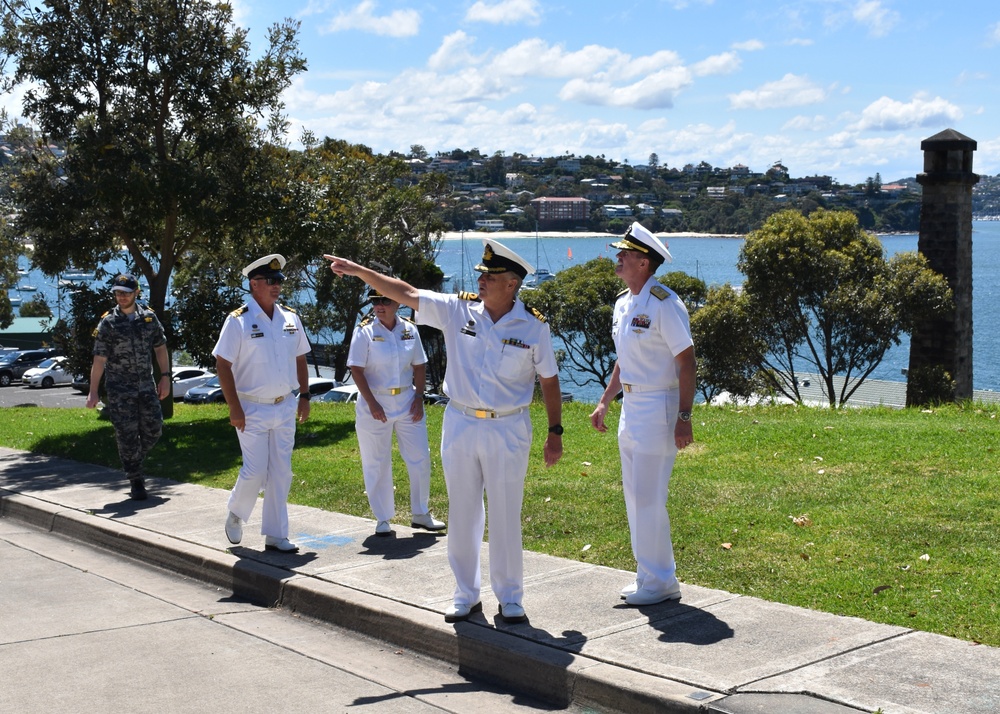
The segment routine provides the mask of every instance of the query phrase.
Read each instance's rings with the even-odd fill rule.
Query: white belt
[[[647,386],[622,383],[622,388],[625,393],[657,392],[668,391],[676,387],[676,383],[665,387],[657,386]]]
[[[272,398],[260,398],[245,393],[239,392],[238,395],[241,400],[261,404],[278,404],[282,402],[291,395],[288,394]]]
[[[404,387],[392,387],[392,388],[373,390],[371,390],[373,394],[380,395],[398,395],[408,388]]]
[[[504,417],[522,413],[526,407],[521,407],[509,410],[501,410],[479,409],[459,404],[453,400],[449,402],[448,407],[456,409],[465,415],[474,417],[480,419],[491,419]]]

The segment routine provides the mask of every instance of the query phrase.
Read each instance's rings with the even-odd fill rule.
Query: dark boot
[[[130,493],[130,499],[140,501],[148,499],[148,495],[145,487],[144,480],[141,476],[129,478],[131,484]]]

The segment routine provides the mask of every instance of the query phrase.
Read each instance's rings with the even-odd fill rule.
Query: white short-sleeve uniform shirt
[[[467,293],[460,296],[420,290],[417,322],[435,327],[444,333],[448,361],[443,390],[453,400],[464,406],[502,411],[528,406],[532,400],[536,373],[543,378],[555,376],[558,370],[548,325],[539,317],[528,311],[521,300],[515,300],[513,309],[494,324],[481,301]]]
[[[373,391],[378,391],[401,387],[406,388],[412,385],[414,366],[426,363],[427,359],[416,325],[407,319],[397,318],[394,329],[388,330],[377,317],[361,322],[355,329],[348,355],[347,366],[364,368],[366,380]]]
[[[258,398],[269,399],[287,395],[298,386],[296,358],[311,351],[299,316],[292,311],[278,304],[274,305],[273,318],[269,318],[252,297],[244,306],[232,312],[226,319],[212,354],[232,363],[237,391]]]
[[[687,309],[676,293],[661,284],[651,275],[638,295],[633,295],[628,290],[617,301],[614,309],[612,331],[622,383],[646,387],[667,389],[678,386],[678,376],[674,357],[693,345]]]

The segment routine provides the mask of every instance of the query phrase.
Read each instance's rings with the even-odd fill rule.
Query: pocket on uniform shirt
[[[512,347],[507,346],[503,351],[498,369],[498,376],[504,379],[516,379],[530,374],[533,367],[531,350]]]

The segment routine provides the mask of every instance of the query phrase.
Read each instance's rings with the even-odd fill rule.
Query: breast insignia
[[[477,293],[470,292],[466,291],[461,291],[458,293],[458,297],[460,300],[475,301],[479,301],[480,299]]]
[[[669,295],[669,291],[661,285],[658,285],[651,287],[650,292],[653,296],[662,301],[666,299]]]

